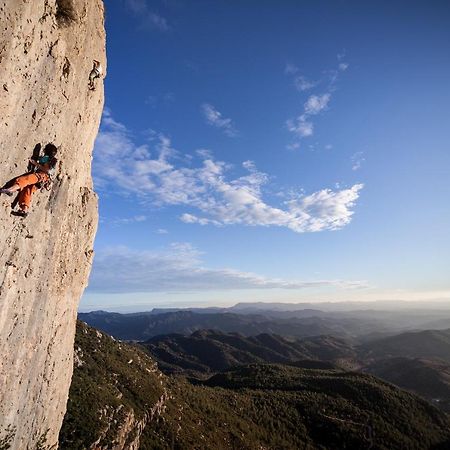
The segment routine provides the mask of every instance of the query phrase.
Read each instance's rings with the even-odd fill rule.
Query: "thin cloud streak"
[[[150,9],[146,0],[125,0],[125,3],[129,10],[140,19],[143,26],[153,28],[165,32],[170,30],[170,27],[166,19],[160,15]]]
[[[223,117],[222,113],[217,110],[213,105],[206,103],[202,104],[202,111],[207,123],[212,126],[221,129],[226,135],[230,137],[234,137],[238,134],[236,129],[231,119]]]
[[[134,215],[136,216],[117,218],[111,218],[107,219],[103,217],[100,218],[100,222],[104,224],[115,226],[129,225],[133,224],[140,223],[147,221],[147,216],[143,215]]]
[[[170,292],[261,289],[284,289],[291,290],[322,287],[337,287],[345,289],[355,289],[368,287],[366,282],[356,281],[333,280],[295,281],[264,277],[253,273],[244,272],[229,268],[217,269],[211,269],[204,267],[200,257],[201,253],[189,244],[173,244],[170,248],[160,251],[138,251],[123,247],[110,248],[97,253],[95,259],[88,290],[91,293],[109,293]]]

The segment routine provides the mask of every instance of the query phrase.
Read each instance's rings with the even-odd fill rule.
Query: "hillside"
[[[231,368],[239,365],[255,363],[277,363],[290,364],[300,360],[336,360],[340,358],[354,358],[354,352],[349,344],[340,339],[327,336],[314,337],[291,341],[277,335],[262,334],[248,337],[235,333],[226,333],[210,330],[202,330],[187,336],[176,334],[157,336],[141,344],[158,362],[160,368],[166,373],[188,373],[193,375],[213,373]]]
[[[121,343],[79,321],[75,341],[75,366],[64,423],[60,435],[60,447],[68,449],[80,449],[88,447],[95,443],[100,448],[110,449],[113,445],[122,448],[132,448],[139,445],[140,431],[152,420],[161,413],[168,396],[166,380],[158,370],[155,362],[145,354],[133,346]]]
[[[60,437],[61,448],[79,449],[91,447],[95,442],[96,448],[114,448],[177,449],[219,449],[366,448],[371,442],[369,426],[374,432],[373,449],[395,449],[446,448],[450,443],[450,424],[446,415],[419,398],[368,375],[332,370],[307,369],[280,365],[251,364],[220,373],[205,381],[192,384],[183,378],[167,377],[157,370],[152,359],[137,348],[114,340],[85,325],[80,323],[75,347],[77,357],[67,414]]]
[[[360,354],[366,359],[377,359],[389,357],[402,357],[430,359],[431,358],[440,359],[450,364],[450,330],[426,330],[424,331],[404,333],[373,341],[365,344],[360,347]]]
[[[414,359],[402,357],[396,357],[377,361],[370,364],[365,368],[366,371],[400,387],[420,395],[445,411],[450,412],[450,364],[427,359]]]

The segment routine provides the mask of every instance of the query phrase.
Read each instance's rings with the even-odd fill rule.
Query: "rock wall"
[[[78,302],[87,283],[93,256],[93,242],[97,224],[97,199],[92,187],[91,170],[92,151],[103,107],[103,81],[97,79],[95,90],[88,90],[88,79],[95,59],[106,65],[103,1],[99,0],[0,0],[0,185],[25,172],[35,145],[51,142],[59,146],[57,176],[50,191],[39,191],[34,196],[30,215],[24,219],[11,215],[11,198],[1,195],[0,200],[0,448],[25,449],[57,447],[58,433],[64,416],[73,367],[73,346]]]

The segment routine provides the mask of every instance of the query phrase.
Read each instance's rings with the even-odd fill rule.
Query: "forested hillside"
[[[168,377],[160,372],[152,358],[134,346],[116,341],[80,322],[75,347],[77,358],[68,409],[60,438],[61,448],[82,449],[96,445],[101,448],[184,449],[280,449],[309,448],[316,449],[356,448],[399,449],[449,448],[450,442],[450,424],[448,416],[416,396],[401,390],[372,376],[335,369],[308,369],[277,364],[258,364],[242,365],[224,372],[220,372],[206,380],[189,381],[183,377]]]

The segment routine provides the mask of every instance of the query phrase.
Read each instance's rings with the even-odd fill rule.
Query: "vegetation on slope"
[[[404,389],[417,393],[445,411],[450,412],[450,365],[442,362],[425,359],[414,359],[399,357],[375,361],[365,368],[365,370],[376,376],[392,383]]]
[[[158,370],[154,361],[136,347],[122,343],[78,321],[75,345],[75,364],[66,414],[60,436],[60,448],[73,450],[88,448],[96,442],[99,448],[110,448],[121,435],[126,441],[136,438],[134,431],[128,432],[125,428],[132,422],[137,423],[144,420],[153,407],[165,393],[165,387],[162,381],[162,376]]]
[[[181,377],[168,377],[155,370],[153,360],[141,351],[102,335],[85,325],[78,327],[76,350],[80,360],[75,370],[65,423],[61,435],[61,448],[76,449],[88,448],[97,441],[97,448],[126,448],[130,441],[139,438],[141,449],[308,449],[364,448],[393,449],[446,448],[450,443],[449,421],[447,416],[416,396],[402,391],[369,375],[333,370],[308,369],[281,365],[252,364],[235,368],[194,384]],[[118,439],[123,421],[119,415],[123,411],[133,411],[135,417],[149,419],[128,425],[127,442]],[[165,391],[165,406],[155,416],[147,413]],[[98,414],[106,409],[114,415]]]
[[[424,331],[403,333],[378,340],[362,345],[360,351],[366,359],[371,358],[373,359],[391,357],[429,358],[441,359],[450,364],[450,330],[426,330]]]
[[[291,364],[301,360],[336,360],[342,358],[353,358],[355,354],[353,348],[344,340],[328,336],[311,337],[300,340],[289,340],[277,335],[262,334],[248,337],[235,333],[224,333],[212,330],[200,330],[189,336],[176,334],[157,336],[141,344],[158,362],[160,369],[169,374],[174,373],[190,374],[196,376],[203,374],[209,374],[228,369],[238,365],[256,363],[276,363]]]

